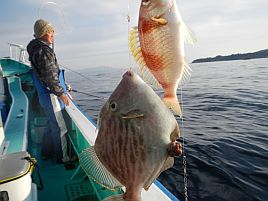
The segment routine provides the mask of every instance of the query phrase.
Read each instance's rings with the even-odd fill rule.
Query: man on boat
[[[44,133],[42,144],[42,156],[46,158],[51,158],[54,152],[56,156],[56,161],[60,163],[68,161],[66,135],[67,131],[62,112],[62,110],[66,104],[67,107],[69,103],[69,98],[65,95],[63,86],[65,83],[60,83],[60,78],[59,76],[61,72],[58,65],[57,61],[56,56],[52,47],[54,40],[54,29],[52,25],[43,19],[40,19],[35,22],[34,27],[34,39],[28,44],[27,49],[32,68],[32,75],[33,81],[39,97],[39,102],[43,109],[47,117],[48,125]]]

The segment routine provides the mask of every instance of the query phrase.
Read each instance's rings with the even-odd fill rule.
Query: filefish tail
[[[183,116],[179,102],[176,96],[173,97],[165,97],[164,96],[163,101],[167,107],[171,108],[175,113],[179,115],[180,118],[182,118],[182,114]]]
[[[125,201],[124,196],[123,198],[124,194],[119,194],[121,195],[114,195],[110,196],[103,200],[104,201]]]

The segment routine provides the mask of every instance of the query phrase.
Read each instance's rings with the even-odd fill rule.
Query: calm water
[[[185,139],[185,152],[187,159],[188,187],[189,201],[255,201],[259,200],[268,201],[268,59],[259,59],[257,60],[220,62],[197,64],[190,64],[193,70],[191,80],[182,90],[184,118],[183,122],[178,119],[181,131],[181,139]],[[102,97],[108,98],[119,82],[126,69],[90,69],[78,71],[89,79],[68,71],[66,77],[74,89]],[[158,179],[177,197],[183,200],[183,171],[181,158],[176,158],[174,167],[161,174]],[[83,111],[96,120],[104,100],[86,95],[75,93],[71,93]],[[178,89],[178,97],[182,92]],[[160,96],[163,91],[158,91]]]

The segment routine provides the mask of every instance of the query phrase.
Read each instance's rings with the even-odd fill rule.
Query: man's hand
[[[69,100],[67,96],[63,94],[59,97],[62,101],[63,101],[66,106],[70,105],[69,104]]]
[[[71,85],[66,83],[66,87],[68,92],[72,91]]]

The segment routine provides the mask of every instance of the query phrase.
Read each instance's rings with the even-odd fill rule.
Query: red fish
[[[164,90],[164,95],[163,99],[164,103],[174,111],[182,118],[182,114],[179,102],[177,96],[177,89],[179,85],[182,86],[190,77],[190,67],[185,63],[184,42],[187,41],[192,42],[190,34],[185,24],[182,19],[177,7],[175,0],[142,0],[140,7],[138,27],[134,28],[133,29],[130,34],[130,39],[129,43],[132,54],[137,63],[143,79],[148,83],[158,87],[161,86]]]

